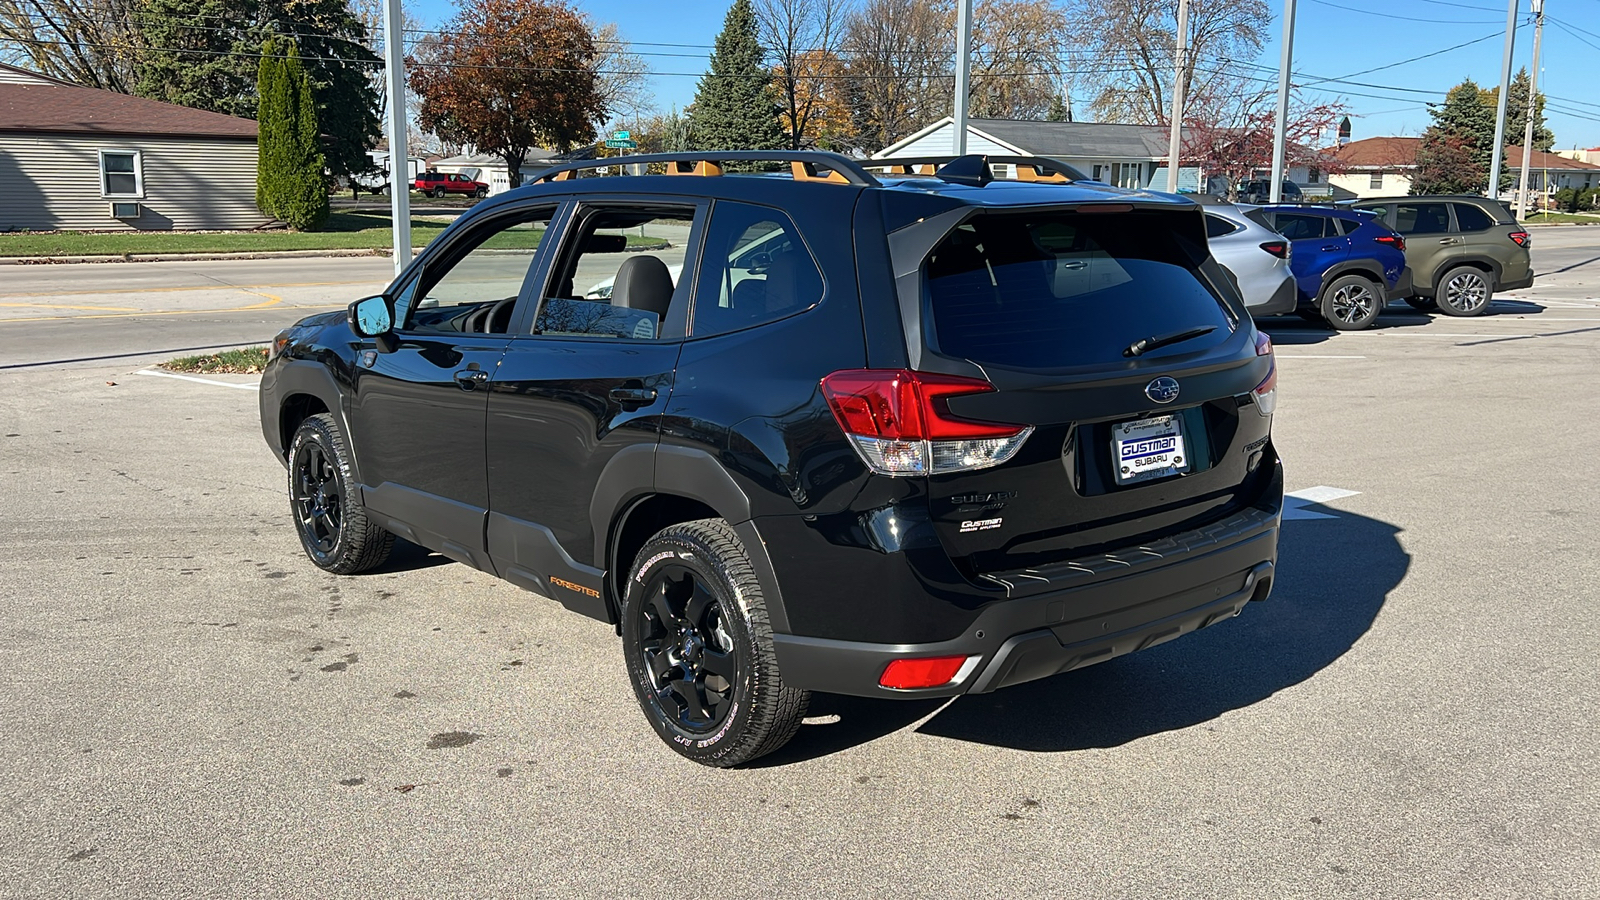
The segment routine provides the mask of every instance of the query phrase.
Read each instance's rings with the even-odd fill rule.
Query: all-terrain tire
[[[334,574],[354,574],[377,567],[388,559],[395,541],[394,535],[371,521],[357,498],[359,494],[353,473],[348,445],[332,416],[324,413],[309,416],[298,428],[290,444],[288,481],[291,511],[302,546],[315,565]]]
[[[766,602],[744,546],[728,523],[721,519],[700,519],[667,527],[647,541],[628,571],[623,589],[622,638],[628,676],[647,720],[673,750],[700,764],[717,767],[734,767],[772,752],[786,744],[798,730],[809,702],[809,692],[785,686],[776,660]]]

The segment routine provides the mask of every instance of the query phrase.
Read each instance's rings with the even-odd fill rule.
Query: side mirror
[[[351,328],[359,337],[376,338],[393,330],[393,314],[385,297],[381,296],[373,296],[352,303],[348,308],[348,320]]]

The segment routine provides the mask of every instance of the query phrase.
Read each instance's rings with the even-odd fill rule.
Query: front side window
[[[660,338],[670,310],[685,307],[688,293],[679,287],[696,213],[695,207],[653,206],[642,207],[608,207],[591,210],[571,228],[534,323],[534,335],[652,340]]]
[[[524,212],[489,222],[459,240],[434,261],[430,261],[397,303],[396,318],[403,330],[427,333],[506,333],[514,307],[553,212],[553,206]]]
[[[693,333],[697,337],[729,332],[776,320],[811,307],[823,297],[823,280],[816,264],[788,215],[774,209],[735,202],[718,202],[711,220],[696,298]]]
[[[1226,340],[1233,330],[1233,319],[1197,270],[1206,248],[1192,246],[1178,224],[1181,213],[1145,212],[1107,215],[1054,212],[982,214],[952,230],[931,253],[924,268],[932,331],[940,352],[978,362],[1033,369],[1128,363],[1122,351],[1141,338],[1197,327],[1214,329],[1197,339],[1151,352],[1151,356],[1200,351]]]
[[[102,195],[106,197],[127,197],[138,198],[143,196],[142,185],[142,165],[141,154],[137,151],[100,151],[100,171]]]
[[[1443,203],[1402,203],[1395,206],[1395,230],[1403,235],[1420,234],[1442,234],[1450,232],[1450,223],[1448,205]]]

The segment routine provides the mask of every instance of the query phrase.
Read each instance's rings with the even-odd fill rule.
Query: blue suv
[[[1298,286],[1300,311],[1317,314],[1337,330],[1361,330],[1371,325],[1390,298],[1404,298],[1411,294],[1411,274],[1405,263],[1405,238],[1382,224],[1375,215],[1353,210],[1282,205],[1258,207],[1245,213],[1255,221],[1278,232],[1292,242],[1291,269]]]

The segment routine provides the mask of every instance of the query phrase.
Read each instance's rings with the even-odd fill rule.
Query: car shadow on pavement
[[[383,564],[363,574],[370,575],[393,574],[430,568],[455,562],[448,557],[397,537],[390,555]]]
[[[992,693],[960,697],[918,729],[920,733],[1038,752],[1054,752],[1118,746],[1143,737],[1207,722],[1229,711],[1250,706],[1309,679],[1339,659],[1368,631],[1390,592],[1405,578],[1411,560],[1397,539],[1399,528],[1379,520],[1328,510],[1333,517],[1287,522],[1281,535],[1276,584],[1269,600],[1248,605],[1238,617],[1157,647],[1102,664]]]
[[[1321,344],[1341,334],[1320,319],[1312,320],[1293,315],[1264,317],[1256,320],[1258,328],[1270,335],[1275,345],[1282,347]],[[1426,325],[1437,320],[1450,320],[1449,316],[1436,312],[1430,313],[1413,309],[1404,303],[1396,301],[1387,306],[1369,330],[1374,331],[1412,328]],[[1495,298],[1484,316],[1507,315],[1539,315],[1548,311],[1546,307],[1534,301],[1508,298]],[[1470,317],[1458,321],[1470,322]]]

